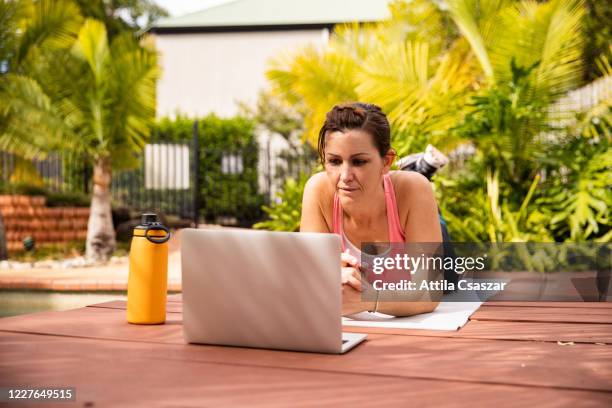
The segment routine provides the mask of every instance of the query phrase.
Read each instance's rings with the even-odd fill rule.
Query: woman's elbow
[[[432,312],[438,307],[439,303],[439,301],[429,301],[431,302],[427,302],[425,306],[423,314],[424,313],[428,313]]]

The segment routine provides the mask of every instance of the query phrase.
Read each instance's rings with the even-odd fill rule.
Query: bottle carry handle
[[[155,244],[162,244],[166,242],[170,239],[170,234],[169,230],[165,226],[157,225],[153,225],[151,226],[147,226],[145,230],[145,234],[144,235],[147,240]],[[147,235],[149,231],[154,231],[156,230],[161,230],[166,232],[166,235],[162,237],[158,238],[151,236]]]

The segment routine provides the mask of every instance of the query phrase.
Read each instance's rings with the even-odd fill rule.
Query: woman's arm
[[[326,220],[322,203],[333,199],[332,193],[326,189],[328,181],[324,173],[317,173],[310,178],[305,185],[302,202],[302,210],[300,228],[300,232],[319,232],[328,233],[333,232],[330,226],[331,223]],[[363,302],[361,293],[362,289],[362,278],[357,266],[358,262],[353,256],[345,253],[340,254],[341,263],[343,311],[343,315],[350,314],[357,311],[372,310],[374,305],[373,302]]]
[[[407,243],[442,243],[442,237],[437,205],[431,183],[419,173],[402,171],[394,173],[395,181],[394,185],[396,192],[396,197],[400,214],[407,209],[407,213],[404,230]],[[415,291],[404,295],[416,300],[385,301],[385,297],[392,298],[396,296],[385,296],[385,292],[380,292],[377,311],[394,316],[407,316],[434,311],[437,306],[442,295],[442,291]],[[437,278],[429,271],[422,271],[421,273],[413,276],[413,280],[418,281],[424,279],[430,280]],[[401,295],[391,293],[388,295]],[[428,248],[434,245],[427,245]]]
[[[324,182],[326,182],[324,173],[317,173],[310,177],[310,179],[306,182],[303,194],[302,203],[302,209],[300,227],[300,232],[323,232],[327,233],[332,232],[325,219],[323,209],[321,204],[325,188]]]

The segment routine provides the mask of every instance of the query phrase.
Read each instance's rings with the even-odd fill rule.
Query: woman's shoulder
[[[329,181],[326,173],[323,171],[313,174],[307,181],[304,190],[304,194],[308,194],[317,201],[323,212],[326,213],[333,207],[333,202],[335,190]]]
[[[431,191],[432,189],[430,181],[426,177],[419,173],[414,171],[405,171],[390,171],[389,174],[397,197],[408,195],[413,195],[416,193],[421,193],[425,191]]]
[[[320,172],[312,175],[307,181],[304,190],[304,196],[308,195],[308,198],[317,205],[323,215],[328,226],[332,224],[332,219],[334,192],[333,187],[329,181],[325,172]]]
[[[306,193],[315,194],[320,199],[327,199],[331,197],[333,198],[333,194],[334,192],[328,180],[325,172],[319,172],[314,174],[307,180],[304,191]]]
[[[413,205],[417,205],[420,199],[427,195],[433,195],[433,190],[430,181],[420,173],[412,171],[390,171],[389,174],[394,188],[400,221],[404,222],[410,209]]]

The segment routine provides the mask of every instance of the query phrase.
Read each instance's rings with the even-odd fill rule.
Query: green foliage
[[[586,17],[584,21],[584,28],[586,41],[585,44],[585,80],[592,80],[602,75],[597,66],[597,60],[603,51],[605,53],[612,42],[612,25],[608,22],[612,21],[612,8],[609,1],[593,0],[585,0],[586,10]]]
[[[284,60],[278,59],[268,73],[275,92],[304,112],[310,143],[316,142],[316,132],[332,104],[357,99],[379,104],[387,114],[392,126],[392,144],[400,156],[422,150],[429,142],[447,151],[467,143],[476,148],[476,154],[436,178],[438,201],[455,241],[472,242],[597,240],[610,242],[610,181],[609,148],[612,119],[609,97],[583,112],[576,112],[570,96],[568,104],[560,99],[583,84],[585,61],[582,54],[586,44],[601,43],[601,39],[585,38],[584,24],[587,14],[587,30],[598,24],[591,19],[595,15],[605,15],[600,7],[581,0],[553,0],[545,2],[501,0],[450,0],[446,2],[417,0],[392,2],[390,19],[377,25],[347,25],[339,28],[324,50],[305,49]],[[608,51],[598,46],[596,65],[602,76],[609,79],[612,74]],[[609,41],[608,29],[599,32]]]
[[[511,63],[512,79],[508,82],[502,82],[484,90],[480,94],[473,96],[468,106],[473,109],[458,126],[452,129],[461,139],[471,140],[482,153],[486,169],[500,173],[501,178],[513,188],[517,200],[526,195],[538,165],[533,159],[542,154],[542,149],[537,137],[546,127],[546,104],[532,97],[532,73],[539,63],[525,68],[517,66],[512,58]]]
[[[424,148],[427,143],[452,145],[453,141],[447,137],[448,131],[462,116],[460,107],[476,82],[476,65],[465,44],[456,41],[456,32],[448,23],[448,14],[442,11],[435,2],[423,0],[409,2],[395,2],[392,6],[392,19],[380,24],[349,24],[336,27],[328,45],[323,51],[310,47],[276,59],[267,74],[272,83],[273,91],[298,108],[305,116],[305,138],[315,147],[318,131],[325,118],[325,114],[335,104],[348,101],[363,100],[380,105],[392,122],[394,146],[400,155],[408,154],[411,150]]]
[[[612,237],[611,229],[612,225],[612,219],[610,215],[610,208],[612,204],[612,191],[610,187],[610,175],[612,171],[612,150],[610,146],[610,139],[605,139],[598,143],[585,142],[579,138],[574,138],[569,143],[554,147],[550,153],[545,191],[540,198],[538,204],[549,214],[551,231],[560,239],[568,239],[575,242],[579,242],[595,238],[604,242],[609,242]]]
[[[34,185],[26,183],[0,183],[0,194],[38,196],[42,196],[46,197],[46,206],[51,207],[71,206],[82,207],[88,207],[90,203],[90,197],[85,194],[72,192],[53,192],[41,185]]]
[[[6,183],[0,182],[0,193],[3,194],[28,195],[31,196],[45,196],[49,193],[46,188],[40,185],[34,185],[26,183]]]
[[[241,115],[250,118],[270,132],[278,134],[291,144],[295,142],[293,139],[303,132],[303,126],[304,118],[302,114],[284,101],[268,91],[260,91],[255,108],[251,108],[245,103],[240,103]]]
[[[46,205],[49,207],[63,207],[61,206],[88,207],[90,204],[91,198],[85,194],[81,193],[73,192],[62,192],[60,193],[48,193],[47,196]]]
[[[51,59],[67,53],[74,42],[82,20],[78,8],[71,0],[43,0],[35,2],[24,0],[14,1],[0,0],[0,59],[2,66],[0,72],[0,98],[3,102],[0,106],[0,149],[11,152],[28,159],[37,155],[41,156],[58,147],[64,125],[62,119],[58,117],[52,98],[43,85],[43,80],[50,77],[51,72],[42,57]],[[63,73],[63,66],[59,72]]]
[[[70,73],[61,79],[57,78],[65,92],[63,97],[57,101],[58,110],[61,116],[66,118],[68,138],[65,143],[68,150],[85,155],[97,161],[111,159],[113,169],[135,166],[134,153],[140,152],[147,140],[151,126],[155,117],[155,85],[158,74],[157,57],[155,51],[138,43],[130,33],[118,35],[109,44],[104,24],[95,20],[86,20],[80,31],[71,53],[67,71]]]
[[[152,26],[155,21],[162,17],[168,16],[167,11],[151,0],[76,0],[83,16],[103,21],[109,33],[109,37],[112,38],[121,33],[127,31],[132,32],[134,31],[141,32]]]
[[[198,120],[199,145],[201,150],[199,173],[201,186],[200,197],[202,207],[201,216],[214,223],[218,216],[232,216],[237,218],[241,224],[248,224],[261,217],[261,207],[264,202],[264,198],[258,191],[258,149],[254,134],[255,122],[239,116],[232,118],[223,119],[212,114]],[[159,121],[154,130],[163,140],[176,141],[191,141],[193,137],[193,119],[179,116],[175,119],[164,118]],[[229,174],[223,172],[222,163],[224,158],[232,155],[241,158],[243,171],[237,174]]]
[[[80,154],[89,159],[98,160],[109,159],[115,168],[134,166],[133,153],[141,150],[148,136],[149,127],[155,117],[155,84],[158,74],[156,53],[145,38],[139,42],[127,31],[117,35],[109,42],[107,29],[101,21],[91,19],[83,20],[78,7],[72,0],[42,0],[37,2],[21,1],[0,3],[0,15],[10,15],[9,30],[0,36],[7,38],[7,44],[1,44],[0,49],[8,49],[8,73],[0,77],[0,94],[7,103],[0,106],[0,148],[26,158],[40,157],[51,151],[60,150]]]
[[[300,226],[302,199],[304,188],[309,176],[303,173],[298,179],[288,178],[286,181],[282,191],[277,196],[277,202],[269,206],[262,207],[270,219],[253,225],[255,229],[263,229],[275,231],[298,231]]]

